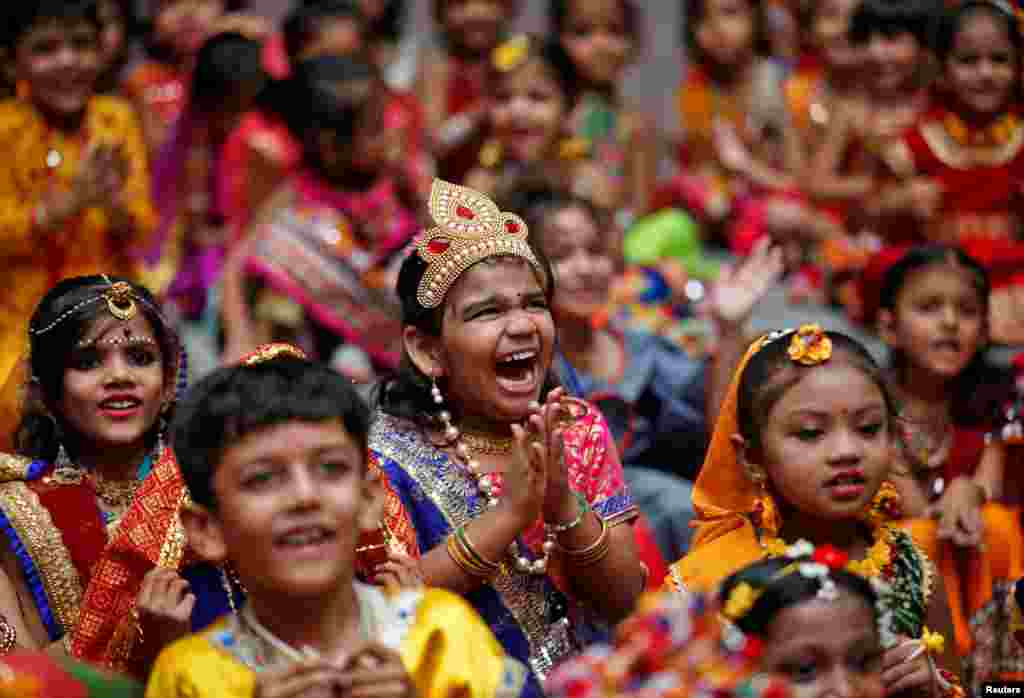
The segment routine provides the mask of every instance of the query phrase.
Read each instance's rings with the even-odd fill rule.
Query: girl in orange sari
[[[879,578],[905,594],[906,612],[900,617],[898,644],[886,650],[885,666],[901,665],[900,675],[916,674],[919,688],[928,690],[933,682],[927,659],[918,650],[928,627],[952,635],[943,587],[929,559],[906,534],[889,524],[898,497],[885,481],[891,462],[891,403],[885,381],[873,359],[861,345],[844,335],[807,324],[796,331],[775,332],[754,342],[741,362],[722,407],[708,453],[693,494],[697,517],[690,553],[672,566],[668,584],[679,590],[709,590],[746,565],[770,556],[793,555],[794,541],[804,539],[817,546],[829,544],[850,558],[849,569],[870,578]],[[942,664],[959,675],[959,660],[949,642],[942,656]],[[889,675],[885,683],[892,686],[898,679]]]

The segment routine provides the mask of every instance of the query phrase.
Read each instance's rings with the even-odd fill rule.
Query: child
[[[304,153],[300,171],[280,186],[257,215],[251,232],[226,272],[224,316],[229,355],[238,356],[259,344],[261,339],[280,340],[282,336],[258,337],[258,310],[269,294],[282,297],[300,310],[291,329],[306,336],[317,356],[327,361],[341,340],[367,353],[378,369],[397,367],[400,330],[393,284],[400,251],[419,228],[401,169],[401,153],[389,153],[388,134],[377,127],[389,96],[376,88],[380,83],[371,64],[355,58],[326,57],[298,64],[289,87],[282,92],[282,109],[295,137],[301,140]]]
[[[899,500],[891,486],[882,487],[891,463],[891,404],[884,378],[868,352],[859,343],[840,333],[827,333],[815,325],[806,325],[795,331],[773,333],[755,341],[740,364],[721,409],[709,451],[693,494],[698,517],[690,553],[674,565],[668,584],[681,590],[707,590],[750,562],[786,553],[788,542],[804,538],[819,545],[832,544],[853,560],[853,568],[868,577],[880,577],[904,596],[901,633],[911,640],[921,639],[925,625],[951,636],[949,616],[940,579],[934,573],[932,564],[906,533],[893,528],[888,520]],[[885,664],[903,664],[926,684],[931,675],[919,671],[922,659],[899,646],[888,651]],[[949,642],[941,662],[959,675],[959,662]]]
[[[928,100],[928,77],[925,69],[929,30],[935,3],[931,0],[862,0],[850,21],[849,39],[854,45],[863,47],[865,58],[864,98],[844,102],[830,115],[828,131],[810,166],[804,187],[814,199],[846,207],[851,216],[847,221],[847,229],[854,231],[868,230],[874,235],[861,238],[850,252],[863,254],[872,251],[877,235],[887,239],[905,239],[914,215],[925,216],[936,206],[936,188],[920,183],[886,191],[886,196],[876,196],[883,182],[882,156],[887,143],[899,137],[925,110]]]
[[[518,10],[518,0],[432,0],[433,18],[440,30],[441,48],[423,58],[419,66],[417,94],[426,111],[427,128],[439,166],[439,173],[445,180],[461,182],[475,164],[483,140],[482,131],[487,115],[486,90],[492,52],[503,39]]]
[[[942,651],[943,637],[925,629],[922,639],[899,644],[901,596],[876,578],[868,579],[850,571],[848,557],[836,548],[799,541],[782,556],[754,563],[725,579],[719,593],[724,617],[743,633],[762,642],[761,670],[779,674],[791,682],[795,698],[835,694],[869,696],[893,695],[921,686],[932,695],[965,696],[958,675],[937,668],[934,657]],[[928,660],[916,663],[914,669],[887,661],[889,652],[908,652]]]
[[[944,578],[961,653],[967,654],[972,647],[969,620],[991,597],[993,583],[1010,581],[1024,574],[1024,539],[1016,511],[999,504],[1006,487],[1006,450],[1000,438],[986,440],[986,433],[1000,434],[997,419],[1005,401],[1012,397],[1011,382],[1002,372],[985,365],[988,280],[982,267],[958,248],[933,246],[913,248],[887,270],[880,293],[879,330],[891,353],[891,386],[901,408],[897,423],[902,449],[899,468],[894,470],[894,482],[901,491],[907,515],[929,517],[911,523],[909,531],[932,559],[936,560]]]
[[[61,278],[103,271],[134,276],[138,268],[130,252],[148,239],[155,227],[145,150],[137,120],[128,104],[118,98],[95,95],[94,86],[100,70],[99,43],[100,24],[96,6],[91,0],[46,0],[10,6],[7,30],[13,38],[13,58],[22,96],[0,102],[0,147],[6,155],[0,165],[0,252],[10,285],[0,309],[0,376],[8,375],[21,351],[25,329],[33,308],[49,287]]]
[[[389,593],[355,581],[356,544],[361,530],[374,530],[373,486],[365,471],[370,412],[346,380],[324,366],[308,361],[293,347],[278,345],[263,348],[240,365],[218,369],[194,387],[174,417],[173,440],[193,501],[181,518],[191,545],[203,559],[223,567],[226,585],[231,575],[247,593],[246,604],[206,632],[184,638],[161,654],[151,675],[146,695],[153,698],[187,695],[223,698],[274,695],[388,694],[397,697],[519,695],[525,684],[525,668],[505,657],[490,631],[459,597],[434,589]]]
[[[153,155],[159,153],[169,134],[170,127],[178,118],[186,105],[187,91],[187,78],[196,54],[220,17],[228,10],[236,9],[239,3],[216,0],[162,0],[156,4],[152,20],[152,33],[148,42],[149,58],[134,69],[125,82],[124,91],[134,103],[142,119],[149,151]]]
[[[991,269],[995,292],[991,301],[991,339],[1008,344],[1024,342],[1024,323],[1013,310],[1022,283],[1018,276],[1024,249],[1019,232],[1024,205],[1017,183],[1024,164],[1024,126],[1018,112],[1021,79],[1022,41],[1017,17],[1009,6],[989,1],[962,2],[947,9],[938,25],[933,45],[943,74],[932,109],[886,153],[887,163],[902,181],[926,183],[941,192],[934,211],[920,221],[918,233],[924,240],[961,245]]]
[[[801,155],[796,135],[786,113],[780,66],[771,60],[767,47],[765,9],[760,0],[688,0],[686,7],[686,42],[693,62],[679,93],[685,171],[674,182],[678,198],[705,223],[714,229],[723,226],[726,243],[738,255],[748,255],[756,241],[770,232],[776,238],[800,246],[798,240],[827,238],[835,232],[829,221],[813,215],[795,191],[794,173],[801,171]]]
[[[508,196],[527,183],[534,182],[570,191],[606,211],[615,211],[614,180],[607,172],[589,166],[575,147],[578,141],[566,137],[565,127],[574,88],[570,58],[559,43],[530,35],[521,34],[509,39],[495,50],[491,66],[491,85],[487,125],[488,140],[481,151],[479,161],[466,177],[467,185],[497,198]]]
[[[572,108],[568,121],[568,133],[582,140],[587,150],[585,157],[595,168],[606,171],[614,183],[610,189],[611,199],[602,207],[618,211],[620,227],[626,228],[634,216],[644,215],[649,207],[657,168],[657,140],[655,126],[638,111],[625,104],[621,95],[622,73],[639,46],[642,29],[638,12],[633,0],[552,0],[549,5],[549,23],[571,61]]]

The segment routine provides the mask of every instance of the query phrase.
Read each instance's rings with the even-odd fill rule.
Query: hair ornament
[[[495,69],[501,72],[509,72],[521,66],[529,56],[530,48],[530,39],[527,34],[521,33],[510,38],[498,45],[492,52],[492,63]]]
[[[820,364],[830,359],[832,354],[832,342],[820,325],[816,324],[805,324],[798,329],[790,341],[788,351],[790,359],[794,362],[806,366],[812,366]]]
[[[80,302],[60,315],[52,322],[41,328],[30,328],[28,333],[32,336],[42,335],[50,331],[84,307],[100,301],[104,301],[110,314],[118,320],[128,321],[134,318],[138,311],[138,304],[143,303],[150,307],[163,321],[165,325],[169,326],[160,310],[138,295],[130,284],[124,281],[113,282],[104,274],[100,276],[109,285],[96,295]]]
[[[285,357],[302,360],[307,360],[308,358],[304,351],[298,347],[292,344],[283,342],[264,344],[241,359],[240,364],[244,366],[254,366],[274,360],[281,357]]]
[[[741,582],[732,588],[724,604],[722,612],[727,618],[733,621],[738,621],[744,617],[753,607],[763,593],[763,590],[758,590],[746,582]]]
[[[428,265],[418,286],[417,299],[422,307],[430,309],[440,305],[449,289],[464,271],[481,260],[496,256],[516,256],[525,259],[543,276],[544,270],[527,242],[528,230],[524,221],[514,214],[502,212],[485,194],[435,178],[429,201],[429,212],[437,227],[426,232],[415,243],[418,254]]]

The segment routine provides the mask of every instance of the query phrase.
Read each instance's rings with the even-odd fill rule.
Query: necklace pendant
[[[54,170],[60,167],[63,162],[63,157],[60,151],[52,147],[47,153],[46,158],[46,164],[49,169]]]

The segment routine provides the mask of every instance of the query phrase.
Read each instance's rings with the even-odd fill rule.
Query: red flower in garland
[[[743,644],[742,653],[743,657],[749,660],[754,660],[759,659],[762,655],[764,650],[763,643],[759,638],[752,635],[747,635]]]
[[[813,557],[814,561],[818,563],[826,566],[833,570],[843,569],[849,561],[848,555],[843,551],[831,545],[826,544],[818,547],[815,551]]]

